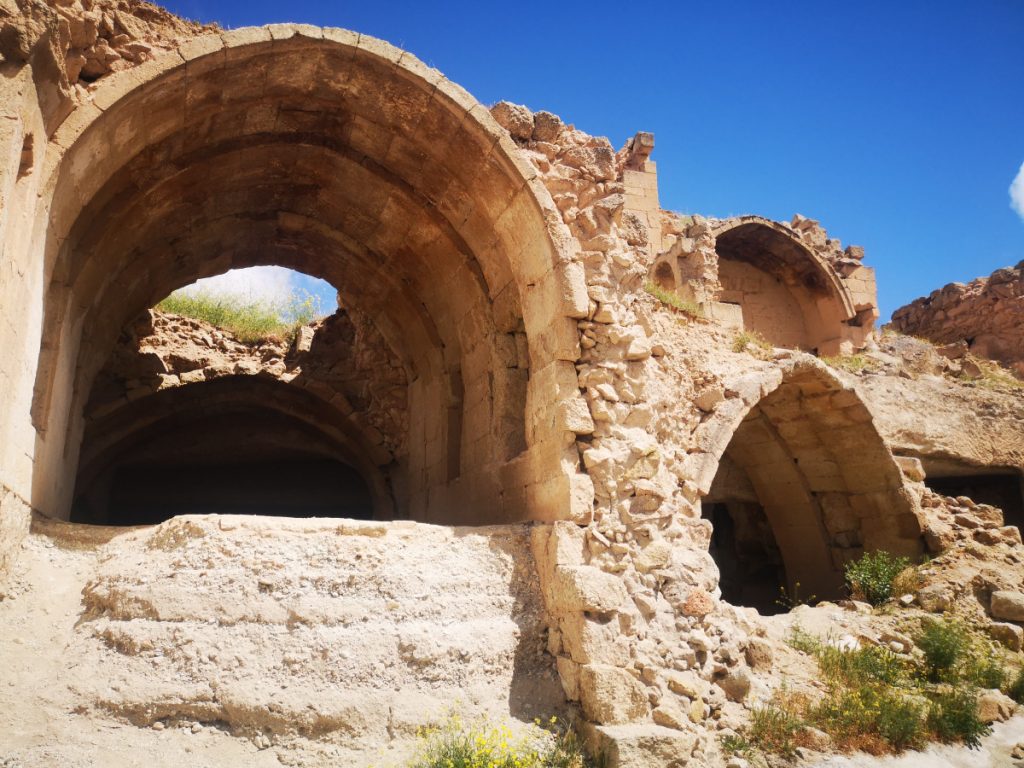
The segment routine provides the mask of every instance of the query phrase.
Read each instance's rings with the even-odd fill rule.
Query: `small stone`
[[[666,697],[652,713],[652,717],[655,722],[660,725],[678,730],[686,730],[690,723],[689,714],[673,699]]]
[[[773,648],[770,642],[763,638],[754,637],[750,639],[745,650],[745,657],[749,665],[755,669],[770,669],[772,665],[774,653]]]
[[[1013,651],[1020,651],[1024,645],[1024,628],[1012,623],[997,622],[990,625],[989,630],[990,636],[995,640]]]
[[[799,735],[800,739],[805,744],[807,748],[820,752],[825,752],[831,749],[832,743],[831,737],[825,732],[810,726],[805,726],[800,730]]]
[[[160,721],[157,721],[152,724],[152,729],[156,731],[163,731],[166,726],[164,722]]]
[[[508,131],[513,138],[520,140],[530,140],[534,132],[534,114],[525,106],[503,101],[494,105],[491,109],[491,114],[500,125]]]
[[[731,701],[740,702],[745,699],[751,688],[751,681],[749,673],[746,669],[742,667],[728,673],[722,678],[716,681]]]
[[[705,616],[713,611],[715,606],[714,600],[711,595],[704,590],[698,588],[690,589],[686,599],[681,606],[681,611],[684,615],[691,616],[701,617]]]
[[[191,733],[195,734],[200,732],[202,730],[202,726],[200,722],[195,722],[191,727]]]
[[[1017,710],[1017,703],[996,689],[982,692],[978,699],[978,716],[981,721],[988,724],[995,722],[1003,722],[1009,719]]]
[[[949,590],[945,585],[939,584],[934,584],[918,590],[917,597],[917,601],[924,610],[931,612],[942,612],[948,609],[951,604],[952,596]]]

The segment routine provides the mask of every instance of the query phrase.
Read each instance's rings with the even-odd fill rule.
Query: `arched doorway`
[[[720,567],[723,598],[767,612],[777,612],[780,590],[790,597],[835,599],[841,596],[843,565],[866,551],[885,550],[900,555],[917,556],[921,550],[921,530],[910,495],[904,490],[901,474],[859,397],[820,365],[805,361],[790,364],[783,372],[766,372],[762,396],[707,427],[721,436],[714,444],[722,447],[702,504],[703,514],[713,523],[712,552]]]

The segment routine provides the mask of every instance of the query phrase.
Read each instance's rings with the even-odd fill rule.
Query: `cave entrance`
[[[369,520],[373,515],[373,505],[367,484],[357,471],[339,462],[312,456],[294,456],[246,462],[130,464],[121,465],[111,474],[106,504],[90,506],[86,496],[80,496],[72,514],[72,522],[92,522],[99,517],[107,525],[145,525],[159,523],[181,514],[249,514],[296,517],[339,517]]]
[[[726,444],[702,503],[702,514],[712,525],[710,552],[718,565],[723,599],[735,604],[754,608],[763,614],[777,613],[798,601],[833,600],[843,597],[843,567],[866,551],[885,550],[898,555],[916,556],[921,551],[921,527],[911,508],[896,464],[871,422],[871,416],[856,394],[819,367],[807,366],[794,372],[729,425],[723,425],[719,444]]]
[[[404,459],[408,419],[406,374],[403,365],[366,317],[340,306],[327,317],[318,308],[335,309],[337,289],[325,281],[274,265],[225,272],[175,292],[125,327],[107,361],[96,377],[85,408],[86,426],[71,512],[73,522],[115,525],[154,524],[182,514],[254,514],[271,516],[388,519],[395,516],[394,466]]]

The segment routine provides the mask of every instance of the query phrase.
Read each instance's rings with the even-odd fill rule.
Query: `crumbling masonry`
[[[582,731],[623,767],[715,764],[718,731],[742,723],[750,698],[774,684],[756,610],[769,610],[780,586],[838,599],[844,562],[874,548],[914,556],[952,536],[948,511],[921,482],[931,467],[953,478],[992,471],[1018,480],[1024,465],[1024,408],[1018,395],[964,387],[941,377],[851,376],[820,360],[877,348],[875,282],[860,247],[843,247],[812,220],[716,219],[661,210],[651,134],[639,133],[620,151],[546,113],[502,102],[491,109],[408,53],[356,32],[291,24],[222,31],[196,27],[137,3],[57,4],[0,2],[0,212],[0,570],[13,567],[29,528],[87,537],[51,521],[118,522],[119,510],[144,508],[157,474],[118,486],[144,460],[152,472],[175,461],[212,462],[244,445],[235,462],[325,462],[320,512],[372,523],[183,517],[127,535],[151,565],[111,556],[86,591],[74,648],[103,671],[128,658],[139,691],[83,682],[75,691],[80,706],[145,726],[179,717],[215,720],[266,745],[302,738],[363,750],[406,737],[455,690],[475,691],[467,706],[530,715],[540,710],[578,711]],[[258,264],[283,264],[336,285],[344,308],[287,347],[254,349],[187,320],[147,312],[162,296],[199,278]],[[381,657],[339,661],[349,605],[364,581],[407,565],[420,545],[428,591],[414,612],[404,605],[417,580],[388,581],[395,598],[363,608],[393,617],[380,630]],[[260,669],[278,652],[292,671],[288,696],[269,707],[266,691],[213,651],[260,624],[282,628],[273,641],[244,641]],[[449,616],[468,634],[450,633],[441,652],[409,627]],[[960,427],[962,397],[985,402],[988,418]],[[995,517],[985,530],[993,543],[1020,541]],[[445,605],[444,595],[475,589],[487,599]],[[258,559],[288,563],[292,577],[267,575]],[[200,654],[175,656],[189,626]],[[172,661],[168,670],[138,660],[155,649]],[[182,574],[180,591],[141,574]],[[494,635],[473,635],[474,618],[494,620]],[[676,297],[683,310],[654,298],[651,285]],[[302,662],[321,642],[324,656]],[[376,565],[361,571],[353,553]]]

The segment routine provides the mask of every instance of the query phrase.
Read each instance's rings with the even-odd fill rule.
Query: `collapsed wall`
[[[971,352],[980,357],[999,361],[1024,378],[1024,302],[1024,261],[1015,266],[999,269],[987,277],[980,277],[968,283],[951,283],[898,309],[893,313],[891,324],[894,329],[905,334],[922,337],[940,344],[966,343]]]

